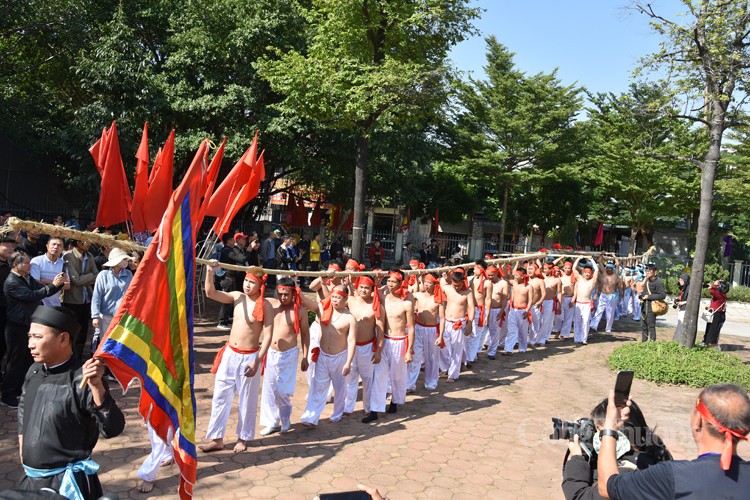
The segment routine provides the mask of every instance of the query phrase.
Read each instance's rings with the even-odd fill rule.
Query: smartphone
[[[625,407],[628,400],[633,379],[634,372],[630,370],[620,370],[617,375],[615,385],[615,405],[618,407]]]
[[[358,490],[349,491],[332,493],[324,493],[320,494],[316,497],[320,500],[371,500],[371,497],[367,492]]]

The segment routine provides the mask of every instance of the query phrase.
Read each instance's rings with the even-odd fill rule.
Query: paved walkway
[[[300,373],[292,418],[293,432],[256,439],[247,453],[235,454],[230,451],[235,438],[236,410],[231,414],[226,451],[200,456],[196,498],[265,498],[310,499],[317,493],[353,489],[358,482],[373,484],[393,499],[422,498],[562,498],[560,466],[567,443],[549,440],[552,416],[572,420],[585,415],[604,397],[615,380],[605,361],[612,348],[637,339],[636,325],[633,321],[617,321],[614,335],[593,335],[588,346],[577,348],[559,341],[521,356],[490,361],[481,353],[479,362],[454,385],[441,384],[436,391],[418,390],[397,413],[380,419],[377,425],[361,424],[361,402],[355,414],[334,425],[326,420],[333,410],[329,404],[317,429],[307,431],[298,423],[308,385]],[[110,440],[100,440],[93,457],[101,466],[101,479],[106,491],[119,493],[121,498],[176,498],[177,479],[175,466],[161,470],[154,490],[149,496],[134,491],[139,482],[134,474],[150,449],[146,431],[136,412],[138,389],[123,397],[116,394],[129,422],[123,435]],[[667,386],[636,380],[631,393],[644,410],[649,425],[655,426],[677,459],[696,456],[689,428],[688,415],[697,393],[695,389]],[[213,378],[208,371],[215,351],[225,342],[226,333],[205,324],[196,329],[196,390],[199,438],[204,437],[209,415]],[[15,412],[0,407],[0,489],[12,487],[21,475],[18,463]],[[750,342],[741,338],[725,339],[748,362]],[[672,328],[659,330],[659,338],[671,338]]]

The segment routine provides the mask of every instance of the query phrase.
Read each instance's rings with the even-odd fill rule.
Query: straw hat
[[[103,266],[110,267],[115,267],[124,259],[131,260],[132,262],[133,258],[123,250],[119,248],[115,247],[110,252],[108,261]]]

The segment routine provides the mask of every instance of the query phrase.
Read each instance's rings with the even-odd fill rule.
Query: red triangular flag
[[[264,150],[258,158],[250,179],[246,184],[241,187],[239,192],[230,205],[224,216],[216,221],[212,229],[217,235],[221,235],[228,231],[232,221],[239,210],[258,195],[261,181],[265,179],[264,154]]]
[[[100,196],[97,213],[97,226],[111,226],[129,220],[132,201],[128,184],[120,152],[119,143],[115,122],[113,121],[111,128],[107,134],[105,160],[103,167]],[[101,151],[99,151],[99,158],[102,158]]]
[[[103,175],[107,149],[108,131],[106,127],[104,127],[100,139],[93,144],[89,149],[89,151],[93,158],[96,167],[101,176]]]
[[[297,207],[294,197],[291,193],[287,193],[286,217],[286,223],[291,226],[295,221],[294,214]]]
[[[151,172],[149,186],[143,210],[143,218],[148,231],[153,233],[159,227],[162,218],[168,205],[172,190],[174,151],[175,130],[173,129],[169,135],[162,151],[157,157]]]
[[[344,231],[348,231],[352,230],[353,226],[353,224],[354,210],[352,209],[349,214],[347,218],[344,222],[341,228]]]
[[[604,224],[600,222],[594,242],[594,246],[599,246],[603,244],[603,240]]]
[[[225,216],[228,205],[235,199],[240,189],[248,180],[251,175],[256,162],[257,146],[259,131],[257,131],[251,145],[241,157],[221,184],[215,190],[206,209],[206,216],[211,216],[221,218]]]
[[[148,169],[150,161],[148,147],[148,125],[146,121],[144,125],[141,142],[138,150],[136,154],[137,161],[135,175],[133,202],[131,217],[134,232],[141,232],[146,231],[146,226],[143,214],[144,205],[148,190]]]
[[[206,214],[207,209],[212,197],[216,180],[220,166],[223,160],[224,152],[226,141],[226,137],[225,137],[217,152],[214,156],[208,168],[201,194],[203,198],[200,206],[199,217],[198,219],[202,221]]]

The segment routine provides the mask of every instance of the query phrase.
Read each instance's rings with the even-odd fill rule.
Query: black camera
[[[720,280],[717,289],[720,293],[727,294],[729,290],[730,286],[728,282],[723,280]]]
[[[553,432],[550,436],[550,440],[559,440],[566,439],[572,441],[576,435],[579,437],[579,443],[584,451],[591,457],[593,454],[593,440],[596,430],[593,419],[587,418],[581,418],[574,422],[570,422],[557,418],[552,418],[553,426]]]

